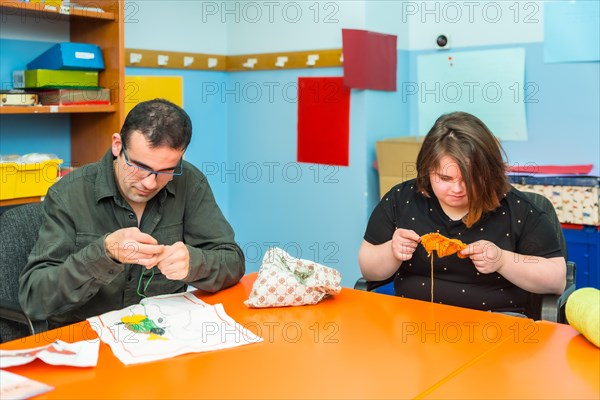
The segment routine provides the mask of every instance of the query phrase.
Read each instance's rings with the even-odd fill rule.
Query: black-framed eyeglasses
[[[141,165],[130,161],[124,144],[123,143],[122,148],[126,165],[133,168],[136,173],[142,174],[145,172],[148,174],[143,177],[146,178],[151,175],[171,176],[178,176],[182,175],[182,165],[183,159],[181,158],[179,162],[178,166],[172,169],[166,169],[158,171],[152,169],[147,166]]]

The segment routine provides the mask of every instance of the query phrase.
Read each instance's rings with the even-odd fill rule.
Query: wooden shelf
[[[339,67],[343,66],[342,55],[342,49],[326,49],[324,50],[318,50],[253,54],[236,55],[227,57],[227,71],[244,71],[267,70],[290,69],[318,68],[331,67]],[[280,66],[276,65],[278,59],[283,57],[286,61]],[[254,60],[255,64],[249,68],[244,65],[250,60]],[[308,63],[309,57],[316,57],[312,66]]]
[[[0,107],[0,114],[4,115],[11,114],[54,114],[77,113],[107,113],[116,111],[116,107],[113,105],[75,105],[71,106],[4,106]]]
[[[101,48],[105,67],[99,74],[99,86],[109,88],[111,92],[111,105],[51,106],[8,106],[0,107],[0,116],[10,115],[21,116],[25,124],[30,116],[44,114],[61,114],[70,116],[71,164],[79,166],[99,160],[110,146],[112,134],[120,131],[124,118],[125,57],[124,44],[124,0],[77,0],[78,8],[73,7],[57,9],[53,6],[49,9],[46,4],[23,2],[15,0],[0,0],[0,17],[31,17],[42,18],[68,25],[70,42],[96,44]],[[31,33],[35,35],[36,24],[31,24]],[[39,41],[45,39],[40,36]]]
[[[41,196],[36,196],[34,197],[28,197],[22,198],[8,199],[0,200],[0,207],[7,206],[19,205],[31,203],[39,202],[43,201]]]
[[[126,66],[130,67],[159,68],[199,70],[225,71],[227,65],[226,56],[222,55],[199,53],[190,53],[169,51],[134,49],[125,49],[125,56]],[[158,64],[158,57],[167,55],[168,59],[167,65],[162,66]],[[191,57],[191,64],[187,66],[185,62],[186,57]],[[211,62],[217,64],[211,67]],[[132,59],[137,59],[133,63]]]
[[[76,8],[72,6],[68,8],[62,8],[62,9],[42,3],[34,3],[11,0],[0,0],[0,7],[4,9],[3,13],[14,15],[18,15],[18,12],[29,14],[43,14],[56,16],[58,18],[64,17],[65,19],[74,18],[72,17],[81,18],[111,20],[115,20],[115,13],[106,8],[100,9],[98,5],[85,8]]]
[[[241,71],[275,70],[334,67],[343,67],[342,49],[332,49],[270,53],[250,54],[227,56],[212,54],[176,52],[156,50],[135,49],[127,48],[125,52],[125,62],[127,67],[160,68],[217,71],[224,71],[228,72]],[[160,55],[169,59],[165,65],[158,65]],[[185,63],[186,58],[193,63],[189,64]],[[313,63],[308,62],[312,57]]]

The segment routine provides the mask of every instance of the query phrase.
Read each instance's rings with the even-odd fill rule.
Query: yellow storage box
[[[30,164],[11,163],[0,163],[1,178],[0,183],[0,200],[29,197],[44,196],[48,190],[57,180],[59,173],[59,165],[64,161],[60,159],[54,159]]]

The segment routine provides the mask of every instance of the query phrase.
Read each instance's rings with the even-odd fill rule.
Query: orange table
[[[548,322],[539,322],[535,337],[514,341],[507,341],[476,360],[469,366],[431,388],[419,397],[437,399],[479,399],[483,398],[506,399],[600,399],[600,350],[571,327],[567,325],[556,324]]]
[[[179,399],[194,398],[409,398],[418,396],[448,380],[455,374],[509,343],[528,337],[547,339],[531,320],[358,291],[344,288],[340,294],[313,306],[269,309],[249,309],[241,303],[247,298],[255,278],[253,274],[243,278],[240,284],[213,295],[197,293],[207,304],[223,303],[226,312],[238,322],[263,337],[263,342],[235,348],[205,353],[189,354],[157,362],[126,366],[116,359],[107,345],[101,343],[98,365],[94,368],[54,367],[37,360],[25,366],[13,367],[10,371],[55,386],[54,390],[39,398],[175,398]],[[0,345],[3,350],[37,346],[59,339],[70,342],[97,337],[86,322]]]

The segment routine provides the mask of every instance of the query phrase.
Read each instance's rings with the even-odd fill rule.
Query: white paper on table
[[[45,384],[4,370],[0,370],[0,398],[6,400],[27,399],[52,390],[54,389],[53,387]]]
[[[97,365],[99,346],[99,339],[81,341],[73,343],[67,343],[62,341],[58,341],[44,346],[33,348],[18,350],[0,350],[0,368],[6,368],[26,364],[31,362],[37,358],[51,365],[62,365],[80,367],[89,367]]]
[[[192,293],[178,293],[180,294],[156,296],[143,299],[140,303],[123,309],[106,313],[88,320],[103,342],[109,345],[116,357],[126,364],[133,364],[164,359],[187,353],[200,352],[229,348],[263,341],[261,338],[239,324],[226,314],[221,304],[210,305],[197,298]],[[124,323],[122,318],[141,318],[136,316],[146,317],[141,324]]]

